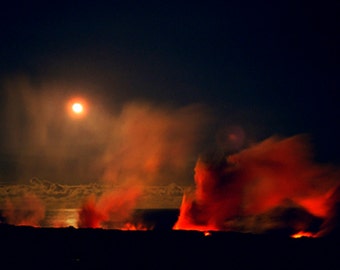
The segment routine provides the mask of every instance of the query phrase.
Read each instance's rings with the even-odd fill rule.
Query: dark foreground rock
[[[340,254],[339,239],[334,237],[293,239],[280,235],[259,235],[223,232],[214,232],[209,236],[204,236],[203,232],[162,230],[156,231],[129,231],[90,229],[58,228],[60,229],[46,228],[19,227],[0,225],[0,239],[1,243],[0,258],[0,269],[17,269],[21,268],[30,269],[205,269],[339,269]]]

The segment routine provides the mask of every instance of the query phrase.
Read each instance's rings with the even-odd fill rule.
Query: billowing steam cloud
[[[60,84],[39,84],[35,85],[27,79],[18,78],[7,82],[5,88],[5,105],[3,109],[3,150],[5,154],[7,175],[1,175],[8,181],[17,181],[22,182],[35,177],[61,183],[80,183],[92,181],[99,178],[102,169],[94,165],[93,160],[100,156],[107,132],[105,115],[99,117],[95,116],[76,121],[67,115],[66,104],[73,96],[66,93],[73,87]],[[94,106],[93,111],[97,111]]]
[[[175,108],[143,102],[131,102],[122,106],[120,111],[102,108],[93,94],[81,97],[87,101],[88,108],[86,117],[79,119],[71,118],[65,106],[77,95],[72,93],[72,86],[58,83],[33,83],[26,79],[18,79],[7,82],[6,88],[6,105],[4,109],[4,148],[9,166],[13,170],[8,174],[13,180],[26,181],[34,177],[67,184],[79,184],[97,181],[102,181],[108,185],[120,186],[120,193],[116,194],[110,188],[99,195],[95,194],[86,199],[83,208],[80,212],[79,226],[92,226],[91,224],[108,224],[123,212],[130,213],[135,206],[139,197],[143,196],[143,190],[146,185],[168,184],[187,177],[197,155],[198,150],[197,146],[203,136],[202,129],[208,121],[207,109],[200,105],[192,105],[180,108]],[[96,217],[97,221],[91,221],[91,216]]]
[[[34,84],[24,79],[8,82],[1,123],[3,130],[1,143],[3,151],[1,177],[5,179],[11,174],[12,180],[25,181],[34,177],[60,183],[56,184],[46,181],[33,181],[27,189],[40,196],[22,197],[16,195],[16,201],[8,200],[2,216],[6,221],[17,224],[37,224],[43,216],[47,194],[53,194],[53,206],[63,201],[63,206],[77,202],[76,208],[80,208],[78,226],[116,228],[128,222],[133,210],[140,205],[142,200],[151,195],[149,186],[173,183],[183,183],[189,176],[199,152],[210,147],[202,144],[209,132],[210,118],[205,107],[197,104],[179,108],[144,102],[131,102],[111,111],[100,106],[100,102],[90,95],[83,97],[88,103],[87,116],[81,119],[71,118],[64,106],[76,95],[69,95],[72,86],[57,84]],[[292,232],[299,230],[310,230],[316,232],[327,233],[339,217],[339,173],[332,168],[314,163],[305,136],[296,136],[288,139],[270,138],[237,153],[227,155],[223,151],[239,151],[249,140],[241,126],[229,126],[217,133],[216,140],[218,151],[201,155],[195,166],[195,189],[184,195],[178,220],[174,228],[181,229],[216,230],[236,230],[256,232],[264,232],[285,227]],[[0,188],[7,197],[12,189]],[[175,186],[168,188],[178,195]],[[86,185],[96,181],[103,185]],[[24,212],[15,212],[16,207]],[[170,200],[165,203],[177,204]]]
[[[312,228],[313,222],[318,224],[318,218],[327,220],[331,212],[330,199],[336,187],[339,183],[336,175],[330,168],[321,166],[312,162],[309,148],[303,136],[297,136],[286,139],[271,138],[231,156],[211,154],[200,157],[195,168],[195,190],[185,195],[182,203],[180,215],[174,228],[178,229],[219,230],[233,230],[242,228],[243,231],[262,232],[272,229],[280,229],[286,226],[291,226],[290,231]]]
[[[176,172],[183,172],[188,164],[188,160],[192,160],[195,146],[200,140],[199,132],[206,117],[201,107],[193,106],[175,110],[168,110],[156,108],[149,105],[143,105],[134,103],[125,107],[121,114],[116,120],[116,133],[108,147],[104,159],[105,167],[103,179],[108,182],[123,185],[123,192],[119,194],[106,193],[97,200],[93,197],[86,201],[80,213],[79,227],[99,227],[118,219],[122,221],[126,220],[135,208],[138,199],[143,191],[143,187],[154,183],[160,179],[168,177],[180,177]]]
[[[156,178],[167,177],[167,173],[173,171],[183,171],[188,164],[189,161],[193,160],[193,153],[197,152],[196,145],[202,138],[202,128],[206,121],[205,109],[201,106],[196,105],[178,109],[169,109],[159,108],[147,104],[133,103],[125,106],[122,112],[115,121],[116,128],[114,134],[108,144],[104,158],[105,165],[104,180],[109,181],[120,181],[121,178],[124,182],[140,183],[144,185],[152,183]]]
[[[7,199],[3,210],[2,217],[6,223],[20,225],[39,226],[41,222],[45,215],[45,207],[43,203],[34,193],[28,193],[23,195],[20,199],[15,200]]]

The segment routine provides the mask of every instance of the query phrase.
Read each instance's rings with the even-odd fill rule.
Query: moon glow
[[[82,119],[88,115],[88,104],[87,100],[81,97],[74,97],[67,100],[65,106],[66,104],[66,109],[65,107],[68,117],[70,117],[72,119]]]
[[[83,113],[84,109],[82,104],[77,102],[75,104],[74,102],[72,106],[72,110],[75,114],[79,114]]]

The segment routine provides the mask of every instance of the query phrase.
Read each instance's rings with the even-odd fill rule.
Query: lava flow
[[[122,228],[119,228],[124,231],[145,231],[149,229],[147,228],[142,224],[138,224],[136,225],[130,222],[126,222]]]
[[[293,238],[309,237],[316,237],[313,233],[309,232],[300,231],[290,236]]]

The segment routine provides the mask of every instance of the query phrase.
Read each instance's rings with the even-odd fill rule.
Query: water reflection
[[[46,214],[44,219],[41,224],[42,227],[69,227],[71,226],[77,228],[78,214],[79,209],[75,208],[69,208],[67,209],[55,209],[46,211]]]

